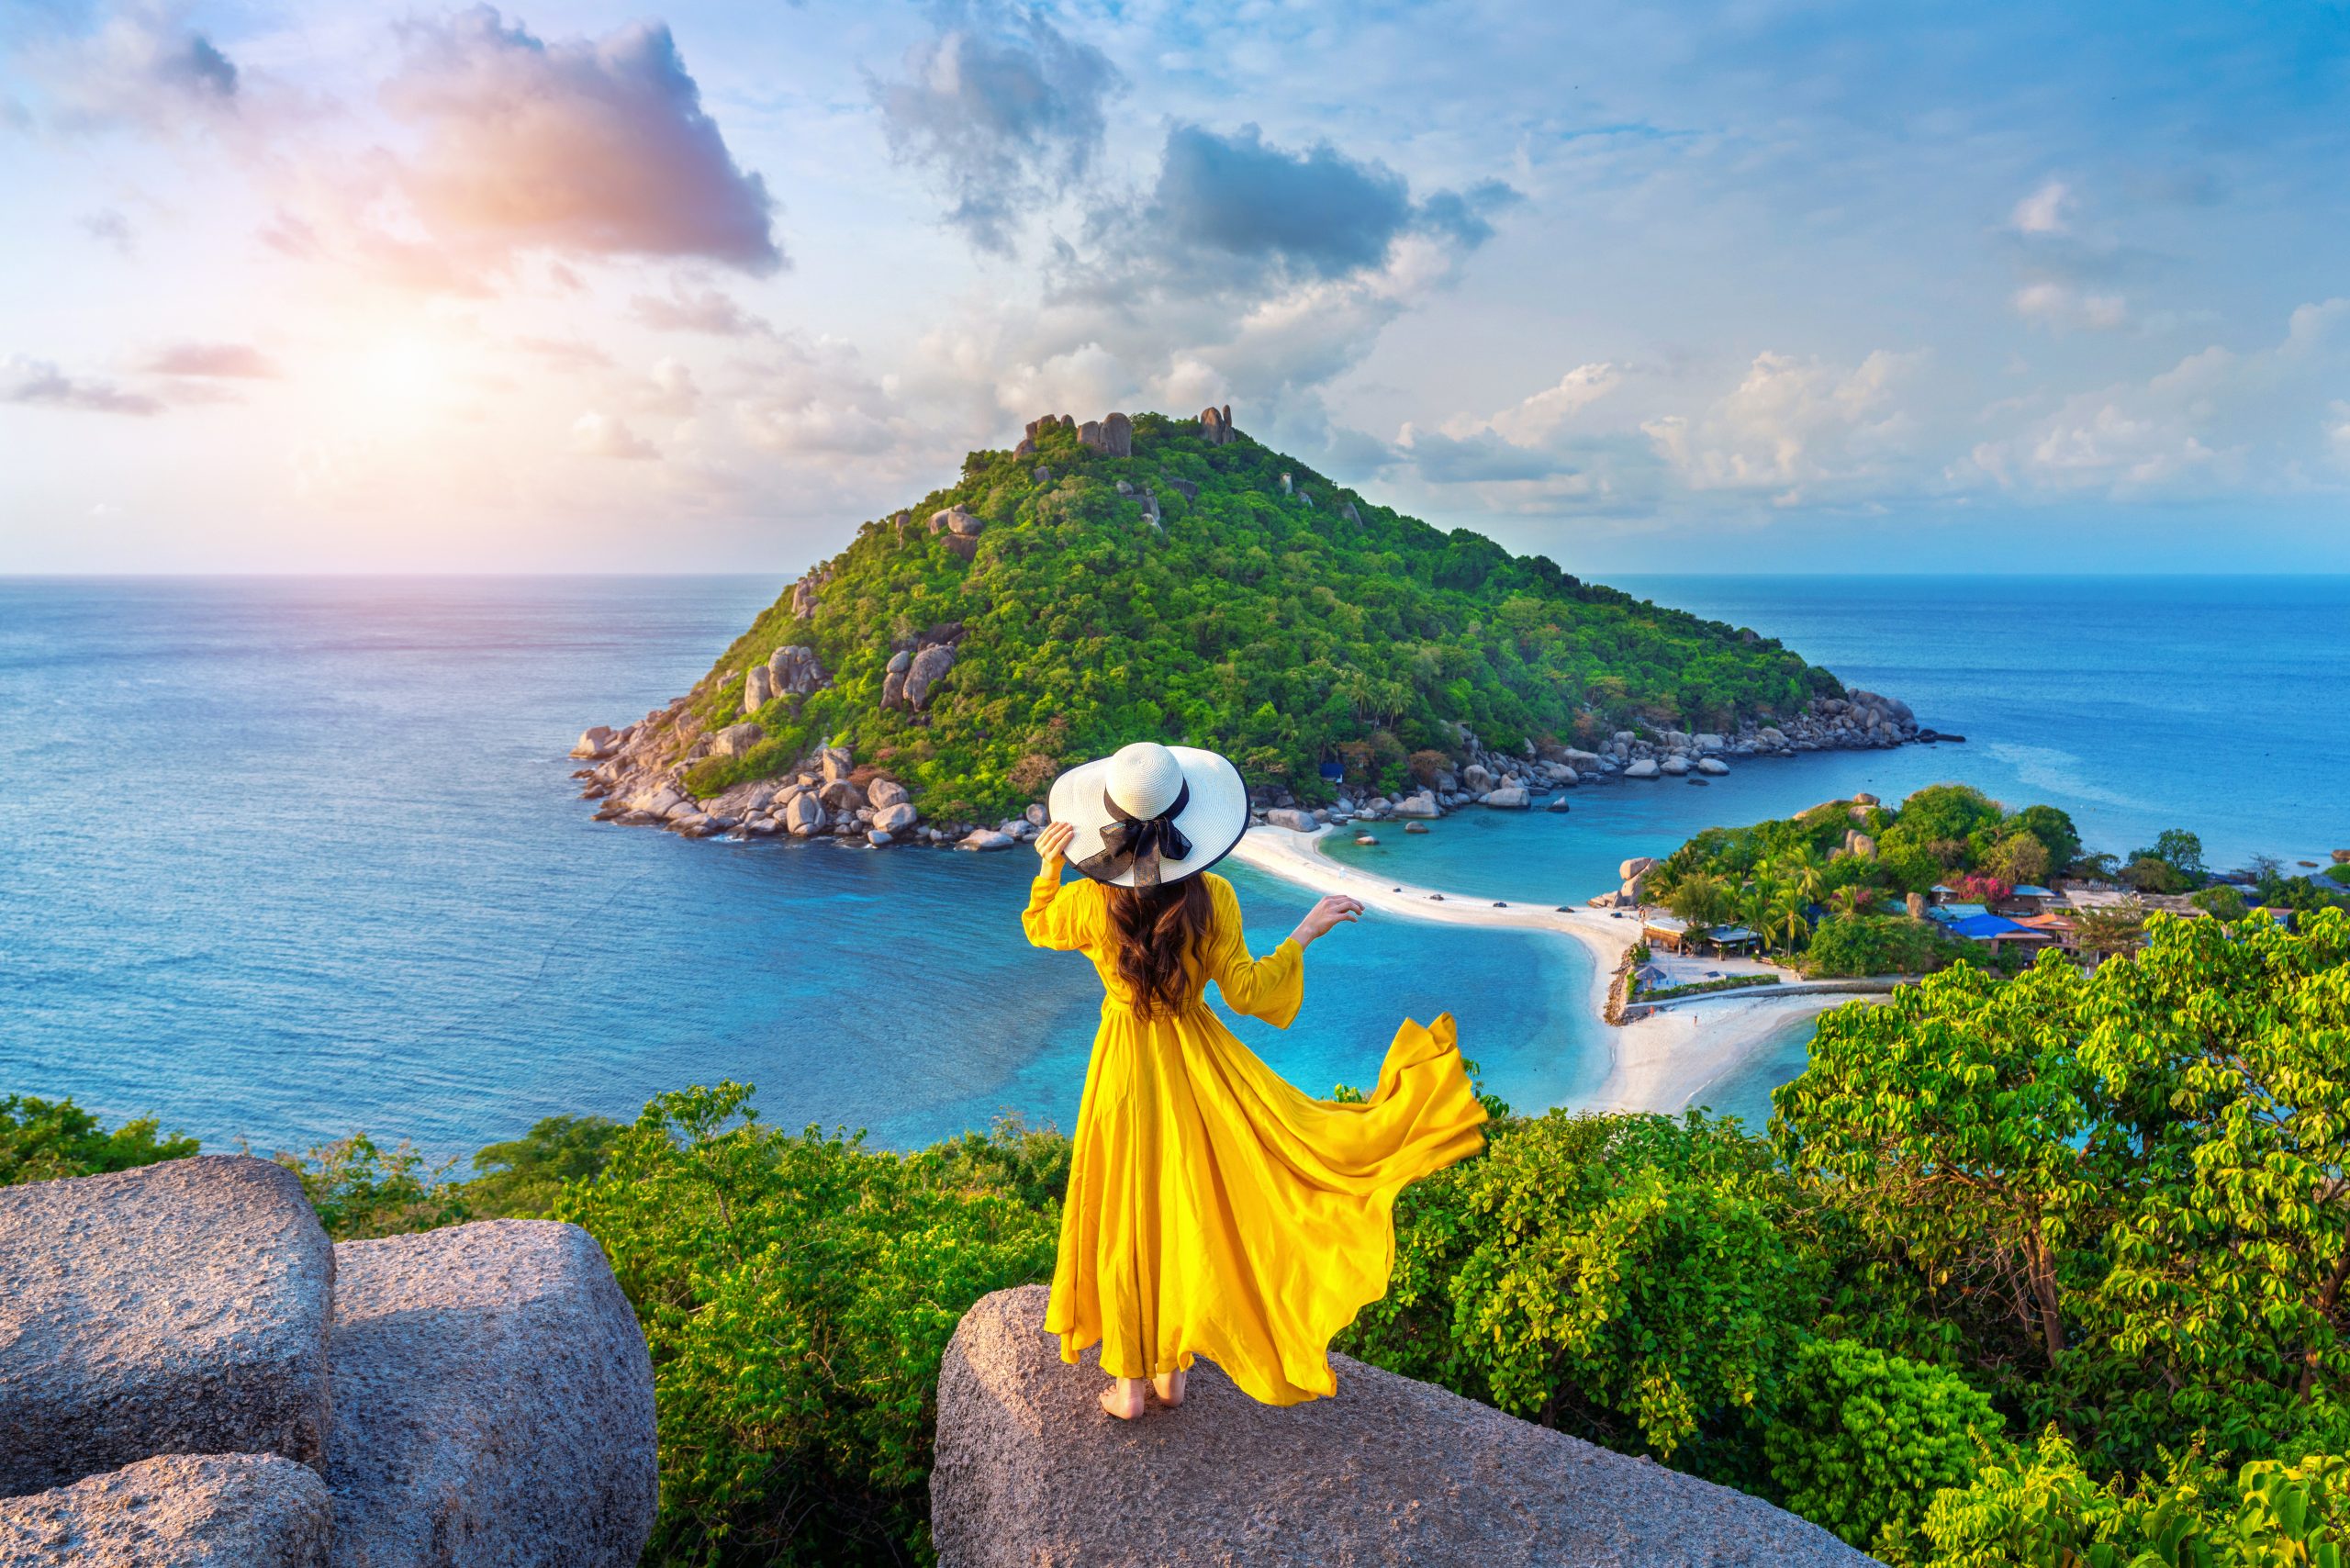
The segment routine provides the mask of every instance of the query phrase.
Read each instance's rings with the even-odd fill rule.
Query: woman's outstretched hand
[[[1036,852],[1046,867],[1057,867],[1064,858],[1074,834],[1074,825],[1069,823],[1055,823],[1046,827],[1034,842]]]
[[[1365,907],[1358,901],[1342,895],[1332,894],[1323,897],[1300,923],[1290,937],[1302,949],[1339,924],[1355,922]]]

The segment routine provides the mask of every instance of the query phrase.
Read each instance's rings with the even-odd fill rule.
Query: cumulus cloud
[[[119,389],[108,382],[68,376],[51,363],[13,354],[0,360],[0,403],[148,417],[162,411],[163,402],[145,394]]]
[[[1155,186],[1140,215],[1144,241],[1236,262],[1278,266],[1296,275],[1327,279],[1383,265],[1397,238],[1417,228],[1472,249],[1492,235],[1489,218],[1518,198],[1514,189],[1496,180],[1482,183],[1466,195],[1444,190],[1416,205],[1404,177],[1382,162],[1353,159],[1326,140],[1296,152],[1268,142],[1252,124],[1227,137],[1196,125],[1176,125],[1168,134]]]
[[[760,175],[739,169],[666,27],[641,23],[595,39],[543,40],[486,6],[408,28],[408,56],[381,95],[387,107],[421,132],[422,147],[398,172],[397,185],[421,223],[437,240],[492,260],[529,251],[590,256],[693,257],[766,275],[787,264],[770,228],[774,204]]]
[[[699,333],[725,337],[772,337],[776,331],[768,321],[743,309],[734,300],[719,290],[709,287],[688,288],[674,281],[669,297],[643,295],[632,297],[630,312],[638,321],[660,330]]]
[[[1403,426],[1395,444],[1397,457],[1409,463],[1421,479],[1432,484],[1480,484],[1542,479],[1572,470],[1572,465],[1551,454],[1507,442],[1487,429],[1455,436],[1440,431],[1424,431],[1408,422]]]
[[[1268,142],[1253,125],[1229,135],[1180,124],[1169,129],[1152,185],[1125,200],[1098,203],[1089,213],[1082,242],[1060,247],[1041,308],[999,306],[966,326],[943,351],[953,364],[1041,366],[1090,351],[1115,367],[1096,376],[1156,407],[1191,407],[1231,398],[1263,408],[1278,403],[1300,410],[1296,439],[1319,439],[1328,421],[1308,414],[1305,395],[1361,361],[1388,323],[1456,280],[1463,259],[1491,230],[1486,218],[1515,199],[1506,186],[1489,181],[1464,196],[1416,199],[1404,176],[1380,162],[1354,158],[1326,142],[1295,151]],[[1383,445],[1358,439],[1353,447],[1384,452]]]
[[[133,3],[85,35],[39,40],[27,50],[28,62],[47,90],[53,123],[67,130],[90,130],[125,124],[158,132],[194,128],[234,113],[241,95],[241,73],[233,62],[207,35],[185,23],[177,6]]]
[[[2049,278],[2020,286],[2011,299],[2014,309],[2024,319],[2055,330],[2113,330],[2129,324],[2127,301],[2121,294],[2091,292]]]
[[[890,149],[898,160],[927,170],[950,201],[946,218],[979,250],[1008,254],[1020,219],[1080,182],[1102,151],[1105,129],[1104,104],[1125,87],[1123,76],[1101,51],[1059,31],[1040,13],[981,7],[909,51],[905,79],[871,84]]]
[[[854,347],[838,340],[780,334],[734,368],[739,384],[732,389],[731,409],[735,428],[746,441],[765,450],[804,457],[842,457],[907,454],[918,437],[930,435],[903,416],[890,385],[867,374]]]
[[[243,379],[274,379],[279,373],[274,364],[252,345],[229,342],[190,342],[169,345],[152,357],[145,367],[152,374],[185,377]]]
[[[2051,179],[2017,203],[2009,217],[2010,227],[2021,233],[2031,235],[2051,235],[2065,233],[2069,229],[2071,214],[2076,204],[2074,194],[2064,181]]]
[[[664,356],[653,365],[649,377],[649,384],[641,399],[648,409],[677,416],[690,414],[699,400],[700,391],[689,366],[672,357]]]
[[[1569,369],[1557,385],[1532,395],[1516,405],[1494,414],[1481,426],[1516,444],[1529,444],[1544,440],[1585,409],[1604,399],[1623,383],[1623,372],[1611,363],[1588,363]],[[1461,433],[1451,421],[1448,421],[1447,429]]]
[[[1694,489],[1772,490],[1778,504],[1796,504],[1816,488],[1880,476],[1914,430],[1915,422],[1895,401],[1896,387],[1922,356],[1879,350],[1851,368],[1769,351],[1756,356],[1737,387],[1695,419],[1673,413],[1641,423],[1657,454]]]
[[[2350,300],[2333,299],[2302,306],[2292,311],[2283,338],[2246,352],[2211,344],[2145,380],[2120,382],[2058,398],[2052,407],[2017,410],[2023,417],[2007,433],[1977,442],[1948,473],[1962,487],[1986,483],[2006,490],[2128,495],[2190,489],[2258,475],[2266,483],[2290,482],[2308,454],[2309,421],[2350,364],[2344,328],[2350,323]]]
[[[656,447],[634,434],[621,420],[593,409],[579,416],[571,429],[571,450],[583,454],[625,460],[649,460],[660,458]]]

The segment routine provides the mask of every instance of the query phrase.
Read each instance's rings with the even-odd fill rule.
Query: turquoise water
[[[1013,1111],[1069,1125],[1100,993],[1084,960],[1027,948],[1016,925],[1034,857],[688,840],[592,823],[563,755],[585,723],[632,718],[685,688],[775,590],[765,579],[0,582],[0,1092],[67,1093],[112,1117],[150,1113],[207,1140],[298,1149],[358,1127],[461,1153],[560,1111],[630,1116],[656,1091],[729,1077],[754,1082],[771,1122],[865,1127],[888,1145],[923,1143]],[[1582,992],[1589,959],[1568,943],[1370,922],[1316,945],[1304,1017],[1286,1034],[1247,1021],[1242,1036],[1303,1087],[1370,1082],[1399,1019],[1450,1008],[1494,1088],[1530,1104],[1570,1099],[1587,1082],[1598,1025],[1549,1001]],[[1270,946],[1304,910],[1305,895],[1234,867],[1256,942]]]
[[[586,723],[630,719],[686,688],[775,590],[766,578],[0,580],[0,1092],[68,1093],[112,1117],[148,1113],[211,1141],[298,1148],[359,1127],[461,1153],[557,1111],[630,1115],[657,1090],[727,1077],[754,1081],[771,1121],[863,1126],[890,1145],[921,1143],[1013,1111],[1069,1124],[1098,995],[1081,959],[1027,949],[1016,927],[1031,859],[682,839],[590,822],[563,753]],[[1945,776],[2072,809],[2094,841],[2124,848],[2177,822],[2199,828],[2217,858],[2264,850],[2309,856],[2350,840],[2333,756],[2350,681],[2350,584],[1704,582],[1637,588],[1759,627],[1856,681],[1908,698],[1927,722],[1970,734],[1969,746],[1756,764],[1706,790],[1672,782],[1577,792],[1570,816],[1471,812],[1381,847],[1396,874],[1506,897],[1572,902],[1609,881],[1626,854],[1659,852],[1708,823],[1749,820],[1864,788],[1887,796]],[[1571,943],[1371,919],[1314,948],[1304,1015],[1287,1034],[1244,1023],[1241,1036],[1301,1087],[1369,1081],[1398,1019],[1451,1008],[1490,1087],[1524,1107],[1576,1101],[1603,1073],[1604,1027],[1582,1014],[1589,959]],[[1256,942],[1270,946],[1304,908],[1304,893],[1234,868]],[[1800,1027],[1746,1075],[1705,1097],[1755,1118],[1771,1084],[1800,1067]]]
[[[1852,684],[1902,697],[1927,726],[1968,736],[1967,744],[1858,753],[1819,753],[1743,765],[1703,788],[1673,778],[1571,790],[1569,814],[1469,812],[1442,821],[1425,837],[1382,830],[1377,848],[1334,846],[1337,857],[1403,879],[1513,900],[1568,904],[1614,885],[1624,858],[1665,853],[1702,826],[1746,823],[1865,790],[1891,801],[1929,782],[1973,783],[2012,807],[2045,801],[2070,812],[2090,847],[2126,853],[2176,825],[2197,831],[2214,867],[2237,866],[2256,853],[2320,863],[2350,840],[2350,790],[2343,783],[2342,734],[2350,722],[2350,579],[1686,578],[1623,580],[1626,589],[1774,635]]]

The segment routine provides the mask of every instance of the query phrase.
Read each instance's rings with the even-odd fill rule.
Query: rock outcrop
[[[113,1173],[0,1188],[0,1496],[35,1493],[165,1453],[274,1453],[309,1464],[322,1458],[329,1423],[328,1310],[333,1281],[333,1253],[296,1176],[278,1165],[241,1156],[205,1156]]]
[[[745,722],[722,728],[712,738],[712,755],[730,757],[742,755],[755,747],[764,737],[764,729],[756,722]]]
[[[1204,1361],[1192,1369],[1185,1405],[1128,1423],[1102,1416],[1094,1401],[1102,1383],[1091,1352],[1071,1369],[1042,1330],[1047,1291],[1035,1285],[985,1297],[962,1319],[941,1366],[932,1531],[942,1568],[1032,1568],[1035,1565],[1347,1564],[1613,1565],[1617,1568],[1861,1568],[1871,1561],[1823,1530],[1752,1497],[1534,1426],[1436,1388],[1333,1355],[1338,1394],[1286,1409],[1256,1405]]]
[[[501,1220],[330,1248],[292,1171],[243,1157],[204,1157],[111,1174],[0,1189],[0,1568],[31,1562],[203,1568],[632,1568],[654,1525],[657,1463],[652,1369],[634,1316],[595,1239],[571,1225]]]
[[[1211,445],[1227,444],[1237,439],[1237,431],[1233,427],[1230,405],[1225,405],[1219,409],[1212,407],[1203,410],[1199,418],[1203,438]]]
[[[906,673],[902,690],[903,701],[908,708],[918,711],[926,706],[934,687],[953,667],[955,655],[952,647],[942,644],[933,644],[923,648],[915,654]]]
[[[334,1562],[341,1568],[521,1562],[620,1568],[634,1565],[654,1524],[657,1475],[653,1373],[644,1338],[599,1245],[576,1225],[504,1219],[338,1246],[332,1347],[335,1416],[324,1471],[335,1498]]]
[[[1107,456],[1129,458],[1132,454],[1133,427],[1131,419],[1123,412],[1111,412],[1102,422],[1102,449]]]
[[[45,1568],[70,1563],[76,1568],[329,1568],[334,1514],[327,1486],[313,1469],[274,1454],[229,1453],[161,1456],[29,1496],[0,1497],[0,1568]]]

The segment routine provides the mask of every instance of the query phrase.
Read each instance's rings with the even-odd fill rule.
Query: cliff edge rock
[[[1543,1564],[1543,1568],[1857,1568],[1874,1562],[1822,1529],[1752,1497],[1528,1423],[1433,1387],[1334,1355],[1338,1395],[1282,1410],[1255,1404],[1203,1361],[1194,1367],[1185,1405],[1125,1424],[1103,1415],[1094,1401],[1102,1383],[1091,1352],[1071,1369],[1042,1329],[1048,1292],[1035,1285],[985,1297],[963,1318],[943,1361],[933,1495],[934,1537],[942,1568],[1113,1568],[1114,1564],[1191,1565]]]

